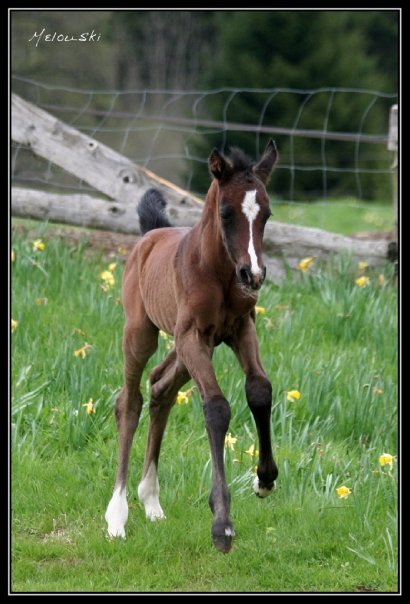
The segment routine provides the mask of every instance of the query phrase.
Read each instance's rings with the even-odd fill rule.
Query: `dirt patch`
[[[392,240],[393,236],[393,231],[381,231],[371,232],[366,231],[364,232],[360,232],[350,235],[352,239],[366,240],[370,241],[387,240]]]
[[[376,593],[379,591],[369,586],[363,585],[359,585],[355,587],[355,592],[362,593]]]

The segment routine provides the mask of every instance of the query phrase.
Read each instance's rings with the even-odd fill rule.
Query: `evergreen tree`
[[[312,129],[380,135],[387,132],[391,100],[379,99],[371,93],[333,92],[332,88],[357,88],[394,93],[394,79],[387,68],[397,60],[397,28],[395,11],[330,11],[246,11],[220,12],[215,15],[216,49],[203,82],[205,88],[227,87],[256,89],[261,88],[297,89],[305,92],[296,93],[283,90],[274,95],[244,91],[233,96],[231,91],[208,96],[205,110],[212,119],[250,124],[300,129]],[[285,136],[277,136],[280,160],[274,179],[276,193],[288,199],[306,198],[311,199],[322,194],[345,195],[355,190],[365,199],[389,194],[389,183],[385,176],[373,173],[360,175],[360,184],[357,188],[357,175],[342,170],[388,168],[391,159],[385,147],[361,143],[358,149],[356,142],[335,142]],[[204,130],[201,137],[192,142],[192,155],[205,155],[214,145],[222,149],[237,144],[254,156],[261,151],[268,135],[240,132],[217,132]],[[192,181],[194,190],[205,191],[209,178],[205,170],[196,167]],[[382,53],[376,39],[380,35],[385,45]],[[323,92],[312,94],[306,91],[322,88]]]

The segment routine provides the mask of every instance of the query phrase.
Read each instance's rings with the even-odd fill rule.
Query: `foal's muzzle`
[[[257,275],[253,274],[249,265],[243,265],[237,269],[237,275],[240,282],[247,287],[255,290],[259,290],[263,283],[265,279],[266,275],[266,267],[263,267],[260,273],[256,274]]]

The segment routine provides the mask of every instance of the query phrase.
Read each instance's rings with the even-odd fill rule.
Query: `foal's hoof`
[[[270,485],[263,484],[259,479],[260,478],[256,477],[253,483],[253,489],[255,493],[258,497],[263,498],[267,496],[273,491],[275,487],[275,483],[274,482]]]
[[[233,528],[231,524],[227,524],[224,522],[216,522],[212,527],[212,537],[215,548],[219,551],[223,553],[227,553],[231,550],[233,539],[235,533]]]
[[[121,526],[109,525],[107,529],[107,534],[110,539],[119,538],[125,539],[126,537],[125,530],[123,526]]]
[[[160,506],[157,508],[150,509],[146,510],[146,518],[153,522],[154,522],[167,519],[161,507]]]

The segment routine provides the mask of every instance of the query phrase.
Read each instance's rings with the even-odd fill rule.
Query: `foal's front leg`
[[[180,334],[176,333],[176,345],[178,354],[182,361],[197,384],[203,401],[203,408],[212,461],[212,488],[209,500],[209,504],[213,514],[212,537],[214,545],[220,552],[227,553],[231,549],[234,532],[230,517],[230,496],[226,482],[224,464],[224,443],[231,415],[230,407],[217,382],[211,361],[212,349],[201,336],[193,330]]]
[[[272,389],[271,384],[263,368],[259,354],[259,348],[254,321],[250,315],[238,330],[234,338],[229,343],[237,356],[246,376],[245,388],[247,401],[255,421],[259,442],[259,460],[256,477],[253,486],[256,496],[265,497],[270,494],[274,487],[274,482],[278,475],[278,470],[272,455],[270,427],[272,400]]]

